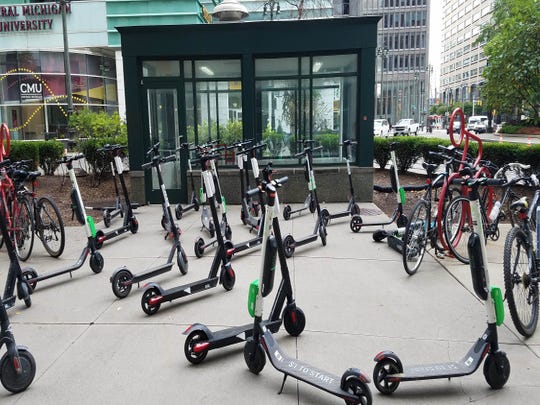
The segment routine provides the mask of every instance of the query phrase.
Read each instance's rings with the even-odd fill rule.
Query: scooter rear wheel
[[[100,239],[105,235],[103,231],[102,230],[98,230],[96,233],[94,240],[95,240],[95,246],[98,250],[102,248],[103,244],[103,240]]]
[[[286,205],[283,210],[283,216],[284,220],[288,220],[290,219],[291,211],[292,210],[290,206],[291,205]]]
[[[104,264],[104,259],[102,255],[98,252],[97,251],[93,253],[92,253],[90,257],[90,266],[92,271],[97,274],[101,272],[103,268]]]
[[[29,351],[21,348],[17,348],[18,353],[22,370],[21,374],[16,373],[12,360],[7,352],[5,352],[0,361],[0,380],[3,386],[9,391],[13,393],[18,393],[24,391],[32,382],[35,376],[36,370],[36,366],[35,359]]]
[[[33,269],[29,268],[27,269],[22,271],[22,277],[27,283],[31,288],[34,291],[37,285],[37,281],[32,280],[38,277],[38,276],[37,272]]]
[[[159,291],[156,287],[152,287],[145,291],[141,299],[141,306],[143,310],[146,314],[151,316],[152,315],[156,313],[157,313],[160,308],[160,303],[154,305],[150,305],[150,299],[157,296],[161,294],[160,293]]]
[[[352,395],[358,397],[358,401],[352,401],[345,400],[346,404],[351,405],[359,404],[364,405],[372,405],[372,395],[368,385],[355,375],[345,376],[344,374],[345,380],[342,385],[342,389]]]
[[[180,246],[177,252],[177,264],[182,275],[183,275],[187,274],[188,270],[188,261],[187,256],[182,246]]]
[[[391,395],[398,387],[401,381],[388,381],[385,377],[390,374],[395,374],[403,372],[395,361],[389,358],[384,358],[376,363],[373,373],[373,381],[378,391],[385,395]]]
[[[283,317],[283,321],[285,329],[290,336],[296,337],[300,335],[303,331],[305,327],[306,322],[306,318],[304,313],[301,309],[297,307],[293,308],[287,307],[284,312]]]
[[[505,352],[498,352],[488,355],[484,363],[483,373],[486,380],[492,389],[499,389],[503,387],[509,378],[511,369],[509,361]]]
[[[350,228],[353,232],[357,233],[361,230],[363,222],[361,216],[359,215],[354,215],[351,219],[350,224]]]
[[[111,224],[111,215],[109,210],[105,210],[103,214],[103,221],[106,228],[109,228]]]
[[[287,235],[283,241],[284,249],[286,258],[288,258],[292,257],[295,251],[295,243],[294,239],[291,235]]]
[[[372,235],[372,239],[376,242],[382,242],[388,235],[387,231],[383,229],[381,229],[374,231],[374,233]]]
[[[177,206],[175,208],[175,215],[177,220],[180,220],[182,217],[183,213],[183,209],[181,205],[182,204],[177,204]]]
[[[204,240],[202,238],[198,238],[195,242],[194,247],[194,252],[197,258],[199,258],[203,256],[205,248],[204,249],[205,244]]]
[[[257,342],[253,341],[250,337],[246,342],[244,349],[244,358],[249,370],[254,374],[258,374],[264,369],[266,361],[266,356],[264,350],[261,345]]]
[[[122,269],[116,272],[111,281],[113,293],[115,294],[115,296],[121,299],[127,297],[132,289],[132,284],[125,284],[133,279],[132,273],[126,269]]]
[[[207,334],[200,330],[195,330],[189,334],[189,335],[186,339],[184,346],[184,353],[186,358],[190,363],[194,364],[198,364],[202,362],[206,357],[208,353],[206,349],[199,352],[195,352],[194,349],[195,345],[208,340]]]

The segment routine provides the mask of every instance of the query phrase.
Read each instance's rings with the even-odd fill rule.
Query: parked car
[[[374,122],[374,136],[387,136],[390,130],[390,126],[388,121],[385,119],[375,119]]]
[[[401,119],[395,124],[393,128],[393,132],[394,136],[401,135],[399,134],[406,135],[408,135],[407,136],[412,134],[417,135],[419,130],[419,124],[414,121],[414,119]]]
[[[469,131],[473,131],[476,133],[483,133],[487,132],[488,122],[488,117],[486,116],[472,116],[468,118],[467,130]]]

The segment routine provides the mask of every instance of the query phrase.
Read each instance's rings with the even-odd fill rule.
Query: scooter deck
[[[252,323],[212,332],[212,336],[208,339],[209,345],[208,350],[210,350],[228,346],[234,344],[244,342],[249,338],[253,336],[253,321]],[[271,331],[277,331],[282,323],[281,319],[272,321],[268,320],[262,323]]]
[[[456,361],[408,366],[404,366],[403,373],[389,374],[386,378],[390,380],[397,379],[400,381],[409,381],[459,377],[469,375],[475,372],[481,363],[488,347],[488,343],[480,339],[460,361]]]
[[[134,275],[132,279],[125,284],[134,284],[138,283],[143,280],[162,274],[171,270],[174,264],[172,261],[166,263],[139,274]]]
[[[288,356],[283,352],[269,331],[266,331],[262,337],[270,361],[275,368],[287,376],[291,376],[297,379],[343,399],[358,402],[357,397],[341,389],[341,377],[315,367],[309,364]]]
[[[219,277],[216,276],[197,281],[181,286],[176,287],[165,291],[163,294],[163,301],[171,301],[175,299],[194,294],[211,288],[216,287],[219,281]]]

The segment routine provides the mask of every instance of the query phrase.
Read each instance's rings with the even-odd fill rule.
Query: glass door
[[[146,104],[148,136],[147,140],[148,146],[147,150],[155,143],[159,142],[159,151],[161,156],[176,155],[177,160],[161,164],[163,179],[171,203],[176,202],[180,199],[184,200],[186,192],[182,186],[185,182],[185,174],[178,149],[182,141],[180,138],[179,128],[178,107],[178,92],[176,88],[146,88]],[[146,193],[151,203],[157,203],[161,202],[161,194],[159,188],[158,179],[154,169],[151,174],[149,172],[145,174]]]

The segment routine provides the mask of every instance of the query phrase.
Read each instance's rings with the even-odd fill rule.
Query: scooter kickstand
[[[283,379],[282,384],[278,393],[279,396],[282,392],[284,388],[285,383],[288,376],[288,374],[284,374],[284,378]]]

